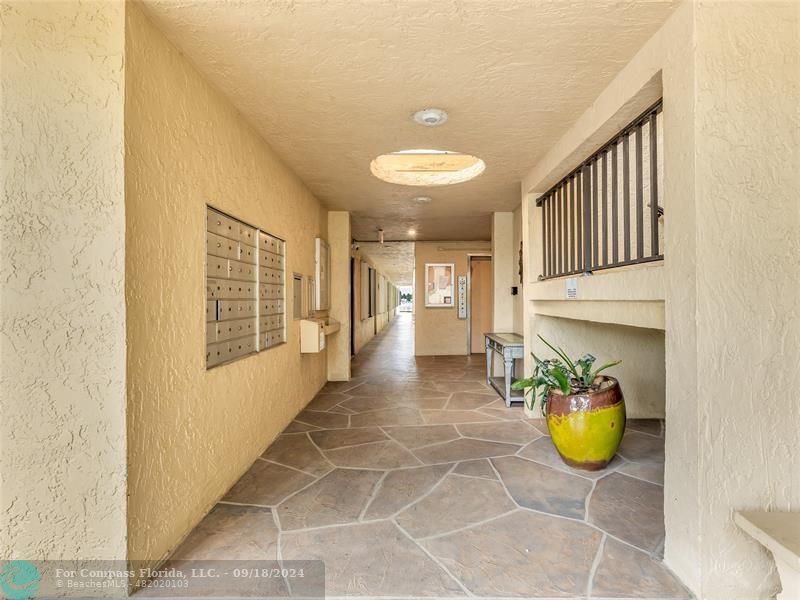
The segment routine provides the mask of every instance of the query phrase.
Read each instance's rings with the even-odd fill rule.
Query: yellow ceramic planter
[[[605,376],[603,385],[599,391],[570,395],[564,395],[555,390],[550,391],[547,404],[547,424],[554,444],[564,462],[574,468],[586,470],[598,470],[604,468],[615,455],[623,436],[626,419],[624,399],[620,386],[616,379]]]

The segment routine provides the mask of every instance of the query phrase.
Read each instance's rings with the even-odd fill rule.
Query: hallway
[[[687,598],[691,595],[660,562],[663,542],[663,422],[653,420],[629,421],[620,454],[605,471],[596,474],[573,471],[562,464],[550,443],[543,420],[525,418],[521,408],[508,409],[484,384],[484,358],[456,356],[414,357],[412,314],[400,313],[354,360],[351,382],[329,382],[175,552],[172,560],[207,559],[323,560],[325,564],[327,596],[448,597]]]

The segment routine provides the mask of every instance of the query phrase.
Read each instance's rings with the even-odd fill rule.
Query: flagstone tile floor
[[[606,470],[594,473],[573,470],[562,463],[550,441],[544,420],[527,418],[521,407],[508,408],[486,384],[484,356],[414,357],[412,316],[402,313],[353,360],[353,380],[328,383],[242,477],[177,550],[173,559],[238,558],[325,561],[327,597],[455,598],[464,597],[519,598],[691,598],[691,594],[661,562],[664,537],[663,504],[664,423],[657,420],[629,420],[619,455]]]

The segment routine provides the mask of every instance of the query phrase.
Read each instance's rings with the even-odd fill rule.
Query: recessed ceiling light
[[[425,149],[423,150],[404,150],[378,156],[372,162],[370,166],[371,172],[378,178],[390,183],[414,186],[427,186],[450,185],[468,181],[480,175],[486,167],[484,161],[474,156],[457,152]]]
[[[447,113],[444,110],[436,108],[426,108],[415,113],[413,119],[419,124],[428,127],[433,127],[441,125],[447,121],[448,117]]]
[[[427,196],[418,196],[413,199],[413,201],[419,204],[428,204],[432,202],[432,198]]]
[[[415,236],[416,234],[416,230],[412,228],[408,230],[408,234],[411,236]]]

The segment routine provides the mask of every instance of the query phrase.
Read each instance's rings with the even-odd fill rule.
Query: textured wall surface
[[[491,254],[491,242],[419,242],[415,244],[416,268],[414,296],[415,310],[415,355],[468,355],[467,328],[467,320],[457,319],[457,308],[425,308],[425,263],[451,263],[455,264],[454,281],[454,293],[456,293],[457,276],[468,274],[468,254]]]
[[[800,6],[797,2],[701,3],[696,7],[696,102],[695,142],[697,245],[697,287],[698,393],[701,469],[700,496],[703,500],[701,547],[704,560],[702,597],[716,599],[766,597],[776,589],[767,554],[731,522],[733,509],[800,510],[800,403],[795,392],[800,388],[797,353],[800,346],[800,81]]]
[[[683,4],[615,79],[556,146],[563,159],[572,150],[599,142],[590,134],[606,127],[631,108],[628,100],[651,89],[655,77],[662,81],[664,102],[664,195],[669,205],[665,240],[664,289],[666,320],[666,387],[665,560],[701,598],[713,600],[770,598],[776,591],[777,581],[769,554],[735,527],[731,516],[736,509],[798,510],[800,503],[800,475],[795,454],[800,440],[800,410],[794,392],[799,386],[797,369],[785,369],[800,345],[797,307],[800,293],[800,207],[796,195],[799,184],[800,29],[797,3],[777,2],[746,3],[688,2]],[[529,197],[522,197],[534,246],[539,242]],[[523,189],[528,191],[550,171],[534,167]],[[537,328],[543,318],[528,311],[529,327]],[[560,161],[554,155],[547,162],[553,169]]]
[[[632,418],[663,418],[665,414],[665,349],[664,332],[651,329],[614,325],[546,316],[538,316],[530,334],[540,335],[555,345],[563,347],[571,357],[579,357],[586,353],[596,355],[598,365],[613,360],[623,360],[621,364],[609,370],[608,374],[618,378],[622,386],[626,402],[627,417]],[[549,357],[555,354],[536,338],[531,341],[532,351],[540,357]]]
[[[512,246],[513,250],[512,258],[513,268],[512,285],[518,286],[518,295],[512,296],[513,318],[513,331],[524,336],[524,304],[523,300],[524,294],[524,283],[520,281],[520,249],[523,238],[523,227],[522,206],[520,205],[513,211],[513,242]]]
[[[354,321],[352,325],[354,332],[354,345],[356,354],[386,326],[395,315],[377,306],[377,313],[373,316],[362,320],[361,316],[362,296],[361,292],[362,278],[362,264],[365,263],[376,270],[376,275],[384,275],[378,270],[379,266],[359,250],[355,250],[350,253],[355,259],[355,266],[353,287],[355,294],[353,299],[354,305]]]
[[[533,160],[541,157],[672,12],[679,0],[560,2],[445,0],[402,2],[394,0],[357,0],[326,2],[210,2],[203,0],[146,0],[145,4],[177,44],[219,88],[226,91],[319,198],[335,209],[352,211],[354,238],[375,241],[377,226],[385,228],[387,239],[411,239],[406,230],[415,226],[422,240],[489,240],[491,211],[511,211],[518,203],[518,180]],[[487,162],[486,173],[465,185],[436,188],[434,203],[423,208],[410,202],[415,190],[382,182],[369,173],[369,162],[380,154],[408,148],[437,148],[476,154]],[[431,102],[449,111],[449,122],[441,128],[422,128],[409,117]],[[505,93],[505,90],[533,90],[537,93]]]
[[[330,277],[331,297],[329,316],[340,322],[340,331],[326,338],[327,366],[327,376],[330,381],[346,381],[350,379],[351,334],[350,283],[351,259],[350,255],[351,239],[350,214],[345,211],[329,211],[328,216],[328,242],[330,246],[331,273]]]
[[[7,558],[125,558],[125,307],[124,303],[123,64],[124,12],[122,1],[98,3],[4,2],[2,8],[2,144],[3,199],[0,210],[1,265],[0,269],[0,491],[0,556]]]
[[[511,286],[515,285],[514,236],[513,212],[495,212],[492,216],[492,249],[493,317],[494,331],[511,332],[514,328],[514,298],[511,294]]]
[[[132,559],[157,561],[169,553],[326,381],[326,353],[300,355],[298,322],[287,318],[288,343],[212,370],[205,371],[204,275],[206,202],[286,240],[286,273],[314,274],[314,237],[326,235],[327,215],[318,202],[231,105],[192,66],[145,17],[136,4],[127,3],[125,132],[126,140],[126,291],[128,324],[129,554]]]

